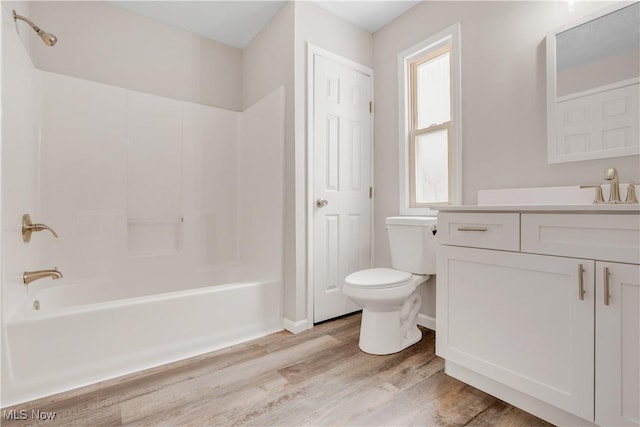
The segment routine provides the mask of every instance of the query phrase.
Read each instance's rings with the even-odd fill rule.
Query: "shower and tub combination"
[[[280,88],[241,113],[152,95],[35,69],[11,26],[3,25],[2,262],[2,407],[210,351],[282,329],[282,281],[284,90]],[[25,214],[56,231],[58,238],[47,232],[33,233],[26,244],[22,236],[22,219]],[[41,271],[59,271],[59,280],[24,275]],[[35,30],[47,44],[55,44],[55,36]]]

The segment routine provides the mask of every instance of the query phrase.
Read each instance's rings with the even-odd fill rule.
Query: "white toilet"
[[[359,346],[364,352],[380,355],[398,352],[418,342],[422,336],[416,322],[421,303],[419,288],[436,270],[436,217],[387,217],[386,224],[390,246],[393,269],[385,268],[376,268],[358,271],[347,276],[342,291],[359,305],[363,307]]]

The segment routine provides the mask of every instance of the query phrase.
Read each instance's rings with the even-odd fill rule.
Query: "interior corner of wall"
[[[29,37],[30,33],[27,31],[20,31],[20,27],[13,25],[13,20],[11,16],[12,10],[16,10],[17,13],[23,15],[29,15],[28,2],[2,2],[0,11],[2,15],[0,29],[2,37],[3,62],[5,61],[5,57],[7,50],[10,52],[16,52],[16,48],[24,51],[30,66],[34,66],[35,62],[31,47],[31,40]],[[10,43],[9,48],[8,47],[6,43]],[[25,61],[21,59],[19,61]]]

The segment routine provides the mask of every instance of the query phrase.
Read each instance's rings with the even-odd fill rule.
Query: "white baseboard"
[[[306,330],[309,329],[307,318],[296,322],[290,320],[286,318],[283,318],[283,328],[294,334],[297,334]]]
[[[297,334],[306,330],[309,329],[308,321],[305,319],[295,322],[283,317],[283,328],[287,330],[292,333]],[[424,327],[435,331],[436,327],[436,322],[435,318],[427,315],[422,314],[418,314],[417,320],[417,324]]]
[[[434,317],[419,313],[417,319],[417,324],[426,328],[430,329],[434,331],[436,330],[436,320]]]

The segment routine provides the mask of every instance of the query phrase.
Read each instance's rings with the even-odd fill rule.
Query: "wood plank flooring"
[[[372,426],[376,425],[393,426],[417,425],[432,426],[549,426],[546,422],[445,375],[443,370],[444,362],[434,354],[435,337],[432,331],[423,328],[423,339],[417,344],[397,354],[386,356],[375,356],[361,352],[357,346],[361,315],[357,314],[321,324],[310,330],[297,335],[282,332],[215,352],[5,409],[26,410],[30,417],[32,409],[57,413],[53,420],[2,420],[2,426],[46,425],[51,426],[223,426],[230,425],[263,426]]]

